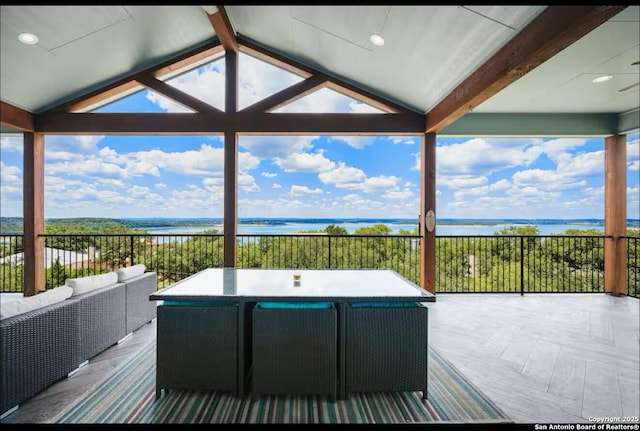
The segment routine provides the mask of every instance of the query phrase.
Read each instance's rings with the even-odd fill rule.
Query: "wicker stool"
[[[237,362],[238,305],[234,303],[210,303],[179,301],[165,301],[164,305],[158,306],[157,313],[157,350],[156,397],[160,396],[162,389],[216,390],[229,391],[238,394]]]
[[[345,390],[347,397],[354,392],[381,391],[408,391],[419,390],[423,391],[423,399],[427,398],[427,340],[428,308],[419,303],[361,303],[359,304],[346,304],[345,309]]]
[[[306,304],[284,303],[257,303],[252,312],[253,327],[252,336],[253,395],[272,394],[306,394],[329,395],[332,400],[336,399],[337,385],[337,310],[332,303],[310,303]],[[317,308],[319,304],[328,308]],[[312,308],[301,308],[305,305]]]

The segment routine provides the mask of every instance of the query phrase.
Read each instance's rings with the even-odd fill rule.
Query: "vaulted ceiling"
[[[392,105],[426,116],[426,130],[448,135],[604,135],[634,131],[640,127],[640,65],[640,6],[589,6],[493,5],[452,6],[414,5],[384,6],[351,5],[279,6],[262,5],[200,6],[13,6],[0,7],[0,99],[3,104],[36,115],[112,86],[128,77],[210,47],[220,53],[232,43],[249,53],[269,53],[281,60],[325,74],[346,89],[359,90]],[[34,46],[18,42],[19,33],[32,32],[40,38]],[[1,132],[19,131],[3,110]],[[383,46],[373,46],[368,37],[376,32],[386,38]],[[608,81],[596,84],[591,80],[605,74],[613,77]]]

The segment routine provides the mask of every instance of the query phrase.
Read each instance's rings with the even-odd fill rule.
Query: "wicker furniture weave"
[[[252,314],[253,327],[252,332],[253,347],[252,358],[252,377],[253,381],[252,392],[255,397],[264,394],[306,394],[329,395],[332,399],[336,399],[337,387],[337,311],[333,305],[326,309],[312,309],[266,308],[254,307]]]
[[[71,298],[58,303],[12,317],[0,321],[0,414],[5,412],[36,394],[56,381],[65,377],[81,363],[77,347],[78,341],[74,325],[80,303],[77,299]]]
[[[86,361],[122,339],[130,332],[156,317],[156,303],[149,300],[149,295],[157,291],[157,273],[150,272],[122,283],[118,283],[85,293],[45,307],[5,319],[0,321],[0,415],[35,395],[56,381],[66,376]]]
[[[232,303],[228,305],[181,306],[175,305],[161,305],[157,307],[157,357],[156,380],[156,397],[160,396],[163,389],[218,390],[228,390],[237,395],[238,369],[238,306]]]
[[[78,340],[77,345],[79,349],[82,361],[90,359],[126,336],[126,292],[124,283],[118,283],[74,297],[79,300],[78,314],[74,325]]]
[[[150,301],[149,296],[157,291],[157,272],[148,272],[136,277],[125,281],[126,289],[126,332],[127,334],[132,332],[154,319],[157,315],[157,305],[155,301]]]
[[[422,305],[418,307],[353,307],[347,304],[344,308],[345,330],[345,350],[344,354],[345,388],[347,396],[355,392],[382,391],[406,391],[421,390],[425,399],[427,398],[427,352],[428,308]]]

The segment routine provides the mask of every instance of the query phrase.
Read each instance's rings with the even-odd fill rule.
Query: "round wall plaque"
[[[425,219],[426,228],[428,232],[432,232],[434,230],[435,226],[435,214],[433,210],[429,210],[426,214],[426,221]]]

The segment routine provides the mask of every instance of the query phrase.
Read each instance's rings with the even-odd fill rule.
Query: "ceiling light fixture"
[[[31,33],[26,32],[24,33],[20,33],[18,36],[19,41],[25,44],[32,45],[37,43],[39,39],[36,35]]]
[[[608,81],[612,79],[614,77],[611,75],[604,75],[593,79],[592,82],[593,83],[600,83]]]
[[[373,45],[378,46],[383,46],[385,43],[384,37],[382,35],[385,26],[388,18],[391,8],[390,6],[387,10],[384,21],[378,32],[370,35],[370,41]]]
[[[383,46],[385,42],[384,38],[381,35],[377,34],[373,34],[370,36],[370,40],[373,45],[378,46]]]

